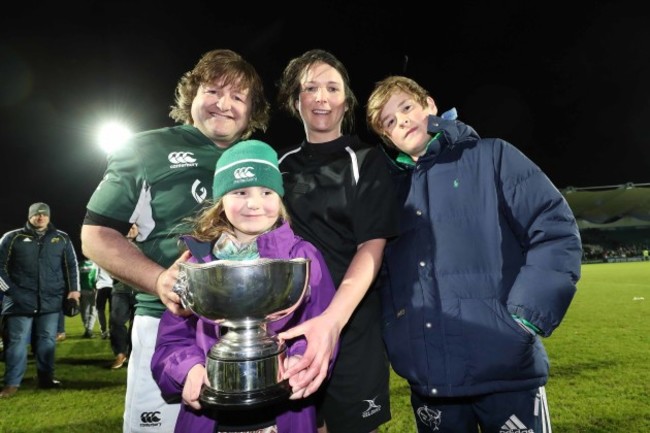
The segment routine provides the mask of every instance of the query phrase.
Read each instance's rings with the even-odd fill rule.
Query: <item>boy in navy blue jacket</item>
[[[565,199],[540,168],[512,145],[501,139],[481,139],[475,130],[446,113],[439,117],[436,105],[426,90],[409,78],[394,75],[377,83],[367,103],[367,123],[386,143],[401,212],[399,237],[387,245],[380,275],[383,317],[383,335],[393,369],[411,385],[411,400],[419,432],[460,433],[497,433],[514,432],[539,433],[551,430],[544,386],[548,380],[549,362],[540,337],[548,337],[561,322],[573,298],[580,273],[582,249],[577,223]]]

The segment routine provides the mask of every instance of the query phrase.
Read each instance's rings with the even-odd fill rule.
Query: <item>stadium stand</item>
[[[619,185],[577,188],[571,187],[563,189],[562,193],[567,200],[578,222],[585,252],[583,258],[584,262],[611,262],[648,260],[647,252],[650,247],[650,183],[636,184],[630,182]]]

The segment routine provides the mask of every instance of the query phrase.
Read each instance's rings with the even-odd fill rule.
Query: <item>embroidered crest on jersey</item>
[[[207,189],[203,186],[202,187],[201,182],[198,178],[193,183],[191,191],[193,197],[198,203],[202,203],[206,198],[208,193]]]

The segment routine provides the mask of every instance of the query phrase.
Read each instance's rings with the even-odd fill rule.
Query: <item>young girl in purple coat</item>
[[[276,152],[268,144],[255,140],[247,140],[239,143],[225,151],[217,163],[213,186],[213,204],[199,213],[193,221],[192,235],[182,237],[191,254],[190,261],[203,262],[218,260],[250,260],[260,258],[286,259],[299,258],[311,259],[309,287],[300,305],[286,317],[269,323],[268,328],[276,333],[294,326],[320,314],[330,302],[335,292],[335,288],[321,253],[310,243],[295,235],[289,224],[289,219],[281,197],[284,193]],[[206,354],[219,339],[220,327],[213,321],[193,314],[183,318],[167,310],[162,317],[151,367],[163,396],[181,398],[183,403],[175,428],[176,432],[210,433],[217,432],[256,432],[301,433],[317,431],[315,409],[311,399],[301,399],[303,389],[293,387],[291,396],[287,401],[249,410],[216,411],[202,406],[199,397],[202,386],[209,383],[205,368]],[[304,337],[286,341],[287,349],[286,366],[293,365],[305,351],[307,343]],[[288,380],[291,386],[300,378],[298,374]],[[243,168],[250,176],[239,176]]]

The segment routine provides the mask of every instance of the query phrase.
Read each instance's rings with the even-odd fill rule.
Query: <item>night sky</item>
[[[177,2],[172,5],[135,1],[14,3],[17,12],[0,15],[0,143],[2,151],[0,206],[0,233],[25,224],[29,203],[42,200],[52,206],[52,222],[77,240],[88,199],[105,169],[105,156],[96,144],[95,133],[102,120],[122,119],[135,131],[175,125],[168,115],[178,78],[193,66],[203,53],[214,48],[233,48],[254,64],[264,79],[267,96],[274,104],[275,84],[288,60],[311,48],[329,49],[347,65],[361,107],[357,117],[357,133],[370,142],[378,141],[367,130],[362,110],[375,82],[391,74],[409,75],[430,91],[441,111],[456,106],[461,120],[475,128],[482,137],[503,137],[523,151],[545,171],[558,188],[599,186],[650,182],[650,146],[647,139],[650,116],[650,14],[641,11],[638,2],[579,2],[581,10],[571,2],[390,2],[386,8],[368,1],[274,2],[258,7],[252,2]],[[258,136],[276,147],[297,143],[303,136],[300,123],[275,110],[267,134]]]

